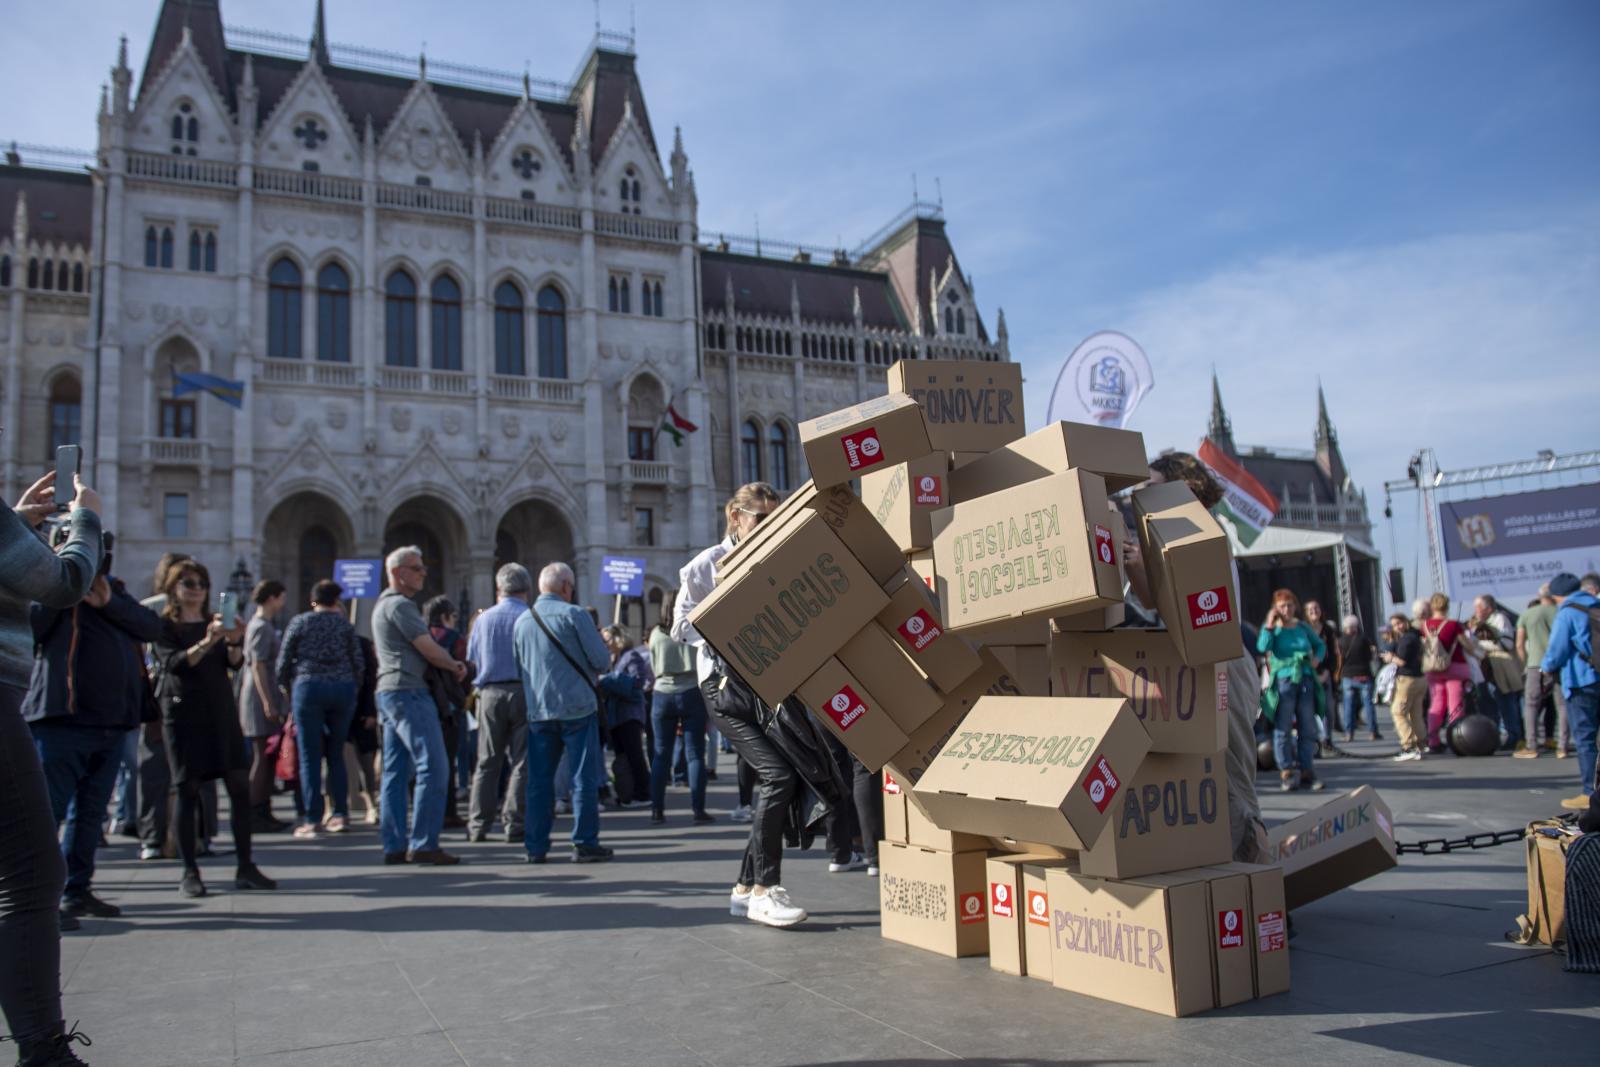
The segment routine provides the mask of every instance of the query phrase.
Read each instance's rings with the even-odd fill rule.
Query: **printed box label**
[[[1014,918],[1014,904],[1012,887],[1005,883],[993,881],[990,885],[991,895],[991,909],[994,916],[1001,918]]]
[[[912,650],[918,652],[923,651],[942,635],[942,629],[925,609],[919,609],[897,628],[903,639]]]
[[[1258,953],[1263,953],[1282,950],[1286,947],[1286,936],[1284,916],[1281,911],[1270,911],[1257,916]]]
[[[1218,949],[1240,948],[1244,945],[1243,915],[1240,909],[1225,909],[1217,913],[1218,923]]]
[[[1231,607],[1227,587],[1224,585],[1189,595],[1187,598],[1191,627],[1196,630],[1232,621]]]
[[[858,721],[868,710],[867,705],[856,695],[851,686],[845,685],[827,702],[826,712],[836,723],[841,731],[847,730]]]
[[[914,502],[917,506],[940,507],[944,506],[941,480],[938,476],[930,475],[922,475],[916,479]]]
[[[1103,564],[1115,566],[1116,562],[1115,548],[1111,531],[1106,527],[1099,525],[1094,525],[1095,554]]]
[[[1050,923],[1049,916],[1048,894],[1043,891],[1028,889],[1027,894],[1027,922],[1048,927]]]
[[[1097,761],[1090,773],[1085,779],[1082,786],[1099,813],[1104,813],[1120,787],[1120,781],[1103,754]]]
[[[978,892],[961,894],[959,902],[959,920],[962,925],[986,921],[983,894]]]
[[[841,442],[846,456],[848,468],[853,471],[874,465],[883,459],[883,450],[875,428],[870,427],[855,433],[843,436]]]

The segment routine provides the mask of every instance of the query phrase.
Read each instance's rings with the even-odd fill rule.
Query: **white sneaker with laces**
[[[730,894],[729,903],[729,911],[731,915],[738,917],[744,917],[748,914],[751,897],[751,890],[747,886],[741,894],[737,885]]]
[[[879,877],[879,866],[875,863],[868,863],[866,870],[867,877]]]
[[[730,813],[730,820],[735,822],[746,823],[753,822],[753,809],[749,806],[743,805],[739,805]]]
[[[143,861],[158,860],[162,858],[161,851],[159,848],[148,846],[142,846],[138,857]]]
[[[829,861],[829,873],[841,873],[862,868],[865,864],[864,859],[860,853],[852,853],[850,858],[847,862]]]
[[[786,890],[781,886],[772,886],[763,894],[752,894],[748,905],[748,918],[754,921],[779,928],[788,928],[807,919],[807,912],[792,903]]]

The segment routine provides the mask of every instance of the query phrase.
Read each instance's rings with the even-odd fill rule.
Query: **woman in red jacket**
[[[1445,594],[1435,593],[1429,602],[1430,617],[1421,622],[1424,649],[1423,658],[1429,693],[1428,729],[1429,752],[1437,754],[1446,750],[1440,739],[1440,731],[1447,722],[1453,722],[1463,714],[1465,693],[1471,682],[1471,671],[1467,661],[1467,655],[1477,656],[1477,647],[1472,637],[1461,624],[1448,617],[1450,602]],[[1445,656],[1448,662],[1445,669],[1429,669]],[[1436,641],[1437,647],[1430,648]]]

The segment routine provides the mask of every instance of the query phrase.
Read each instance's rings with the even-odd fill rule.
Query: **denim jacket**
[[[532,607],[573,660],[591,667],[587,678],[581,676],[553,644],[530,614],[518,618],[512,634],[518,668],[525,693],[529,722],[578,719],[598,711],[594,683],[599,672],[609,667],[610,655],[588,612],[553,595],[543,592]]]

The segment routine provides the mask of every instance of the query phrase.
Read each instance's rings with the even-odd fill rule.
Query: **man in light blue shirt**
[[[1549,581],[1550,592],[1560,603],[1552,625],[1549,641],[1540,669],[1546,675],[1558,675],[1566,696],[1569,722],[1576,755],[1582,792],[1561,802],[1564,808],[1581,811],[1591,808],[1591,795],[1596,795],[1597,734],[1600,730],[1600,674],[1594,667],[1589,612],[1600,607],[1600,599],[1582,586],[1578,577],[1564,571]]]
[[[550,563],[540,573],[538,599],[515,621],[513,643],[528,713],[528,765],[524,838],[528,863],[544,863],[549,848],[553,809],[554,778],[563,750],[569,751],[574,781],[573,862],[603,862],[612,858],[612,850],[599,845],[598,792],[601,768],[595,676],[610,665],[609,653],[588,613],[574,604],[575,576],[567,563]]]
[[[509,759],[511,777],[500,813],[507,843],[523,840],[526,779],[527,708],[514,648],[515,623],[527,612],[533,581],[527,569],[518,563],[506,563],[496,572],[497,603],[478,617],[472,625],[467,647],[467,659],[477,667],[478,758],[471,784],[468,840],[484,842],[497,805],[502,769]]]

